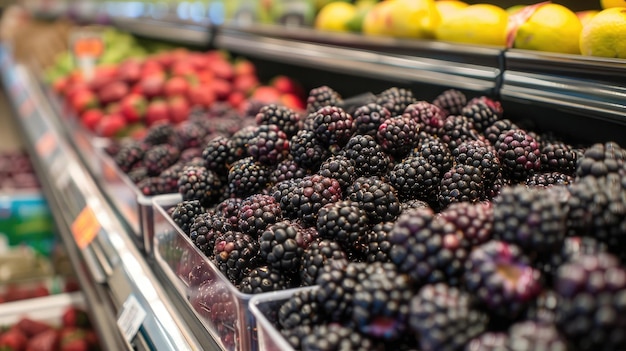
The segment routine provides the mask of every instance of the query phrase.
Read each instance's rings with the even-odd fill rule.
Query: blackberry
[[[182,151],[179,158],[179,162],[187,163],[192,161],[202,159],[202,152],[203,150],[199,147],[195,147],[193,148],[189,148],[182,150]]]
[[[474,98],[467,103],[463,108],[461,112],[462,115],[470,119],[477,130],[482,132],[495,123],[502,115],[502,107],[499,101],[493,100],[485,96]]]
[[[339,107],[333,106],[326,106],[328,107],[323,107],[313,113],[312,118],[313,118],[312,125],[315,134],[321,143],[328,147],[334,146],[343,147],[353,134],[355,127],[352,116]]]
[[[301,342],[302,351],[340,351],[344,350],[361,351],[376,351],[375,344],[372,340],[354,331],[350,328],[339,325],[323,325],[313,327],[311,334],[307,335]]]
[[[137,164],[141,162],[144,156],[145,152],[145,146],[138,142],[131,141],[123,144],[114,156],[114,160],[117,165],[123,172],[128,173]]]
[[[222,193],[222,184],[217,174],[203,167],[198,167],[190,166],[185,168],[180,172],[178,182],[178,191],[182,196],[184,200],[199,200],[204,207],[209,207],[217,201]]]
[[[390,263],[374,262],[366,266],[365,271],[367,278],[359,282],[359,287],[355,291],[353,299],[352,320],[360,332],[371,337],[389,340],[398,339],[405,330],[409,312],[409,303],[413,295],[412,283],[407,275],[398,273],[394,265]]]
[[[578,159],[578,154],[573,150],[571,146],[561,142],[551,142],[549,143],[545,143],[541,148],[540,163],[541,161],[541,170],[545,172],[560,172],[568,175],[572,175],[576,172],[576,168]]]
[[[342,101],[340,94],[335,91],[331,88],[327,86],[321,86],[311,90],[307,98],[307,110],[306,108],[308,114],[314,113],[320,109],[327,106],[338,106]]]
[[[228,198],[217,204],[215,208],[215,213],[223,218],[232,228],[237,228],[239,219],[238,217],[243,199],[239,198]]]
[[[157,176],[158,177],[148,177],[142,180],[136,185],[140,192],[145,196],[153,196],[166,193],[164,191],[164,183],[161,178]]]
[[[427,201],[433,201],[439,191],[440,181],[439,169],[430,163],[426,158],[419,156],[410,156],[397,163],[388,175],[390,184],[396,189],[401,200],[404,201],[412,199],[421,199]]]
[[[488,317],[485,313],[476,308],[471,295],[454,287],[450,287],[442,283],[422,287],[417,295],[411,299],[409,323],[412,331],[416,333],[419,341],[420,349],[425,351],[432,350],[460,350],[471,340],[485,331],[487,327]]]
[[[389,239],[391,230],[392,230],[395,222],[390,221],[388,222],[382,222],[375,225],[366,235],[361,238],[360,244],[364,249],[364,261],[369,263],[376,262],[391,262],[390,253],[392,245]]]
[[[570,342],[582,351],[591,350],[619,350],[626,349],[626,294],[626,273],[616,257],[606,253],[601,253],[596,255],[581,255],[560,268],[557,274],[555,288],[560,298],[557,308],[557,325]]]
[[[469,249],[487,242],[492,239],[493,231],[494,213],[493,206],[488,202],[481,202],[473,204],[466,202],[460,202],[452,204],[442,211],[438,215],[444,218],[455,226],[456,230],[463,233],[463,245]]]
[[[303,286],[310,286],[315,285],[319,272],[323,269],[323,266],[327,264],[329,260],[336,260],[347,259],[347,256],[340,244],[332,240],[319,238],[310,243],[310,245],[302,251],[301,260],[301,266],[299,270],[300,281]]]
[[[204,159],[206,168],[215,172],[221,176],[226,176],[228,173],[228,162],[230,162],[231,156],[231,150],[232,146],[229,138],[223,136],[219,136],[209,141],[208,142],[202,152],[201,157]]]
[[[541,165],[539,143],[523,130],[519,129],[514,129],[500,135],[495,145],[497,151],[497,155],[501,163],[504,176],[508,176],[511,180],[521,181],[525,180],[532,173],[540,170]]]
[[[196,200],[186,200],[188,201],[183,201],[177,204],[173,209],[171,216],[173,220],[184,233],[189,234],[191,226],[196,216],[200,215],[205,212],[205,210],[200,202]]]
[[[556,314],[559,298],[558,294],[553,290],[547,290],[543,291],[529,306],[525,314],[525,319],[531,321],[547,324],[554,324],[556,321]]]
[[[383,91],[377,96],[376,103],[386,108],[390,112],[392,116],[397,116],[402,115],[408,105],[415,103],[415,98],[411,90],[396,87],[392,87]]]
[[[255,239],[248,235],[240,232],[232,231],[227,231],[217,236],[215,241],[213,254],[217,265],[221,272],[235,285],[239,284],[244,277],[249,275],[250,271],[262,264],[259,258],[259,244]]]
[[[254,194],[245,199],[239,204],[238,225],[238,229],[244,233],[256,238],[269,226],[281,220],[282,217],[280,204],[270,195],[258,194]]]
[[[270,104],[262,107],[256,115],[255,120],[257,125],[275,125],[290,138],[297,133],[300,117],[298,113],[287,107],[274,104]]]
[[[255,132],[254,137],[249,140],[248,149],[248,153],[257,161],[266,165],[275,165],[288,157],[289,153],[289,140],[286,134],[280,130],[278,126],[274,125],[260,125]]]
[[[511,121],[507,119],[502,119],[497,121],[493,124],[484,130],[483,134],[491,144],[491,145],[495,145],[499,138],[501,134],[503,134],[511,130],[519,129],[519,127]]]
[[[411,155],[416,156],[421,156],[427,159],[430,163],[438,168],[440,174],[443,174],[451,169],[454,163],[454,159],[447,145],[437,138],[430,136],[425,136],[418,144],[417,148],[413,151]]]
[[[479,168],[467,165],[460,165],[453,168],[441,176],[440,192],[438,196],[438,202],[441,208],[445,208],[452,203],[459,202],[469,202],[474,203],[479,201],[485,197],[485,186],[482,173]]]
[[[290,141],[290,152],[295,162],[302,167],[308,170],[316,171],[320,164],[328,157],[330,153],[326,146],[322,145],[320,141],[317,138],[314,131],[300,130]]]
[[[230,153],[226,164],[232,164],[236,161],[249,157],[248,148],[250,141],[256,134],[258,126],[248,126],[242,128],[235,133],[230,137]]]
[[[603,176],[609,173],[616,173],[626,168],[626,149],[621,148],[619,145],[613,142],[608,142],[603,144],[599,143],[591,146],[584,151],[584,155],[580,160],[577,166],[576,174],[580,177],[588,175],[597,176],[595,177]]]
[[[574,183],[574,178],[571,176],[564,173],[558,172],[548,172],[544,173],[536,173],[531,175],[526,181],[525,185],[532,187],[548,187],[556,185],[568,185]]]
[[[364,250],[360,246],[360,241],[368,230],[368,218],[365,212],[360,208],[358,204],[349,200],[345,200],[327,204],[319,210],[317,220],[317,228],[319,235],[323,238],[334,240],[340,243],[345,250],[355,253],[362,253]]]
[[[145,152],[142,162],[146,169],[149,175],[155,176],[160,174],[164,170],[176,163],[180,155],[179,149],[166,144],[160,144],[152,147]]]
[[[336,179],[339,183],[343,191],[356,180],[355,165],[354,161],[343,155],[339,154],[331,156],[323,162],[320,166],[318,174],[325,177]]]
[[[295,161],[291,159],[287,159],[277,164],[275,169],[272,172],[270,176],[270,183],[275,184],[287,180],[301,178],[309,174],[309,171],[302,167],[298,165]]]
[[[417,137],[419,129],[419,125],[414,119],[401,116],[397,116],[385,120],[381,124],[376,135],[376,139],[380,145],[383,151],[401,157],[405,155],[416,146]]]
[[[216,239],[219,234],[225,231],[231,230],[231,226],[224,218],[212,213],[207,212],[196,216],[191,225],[189,232],[189,237],[199,250],[203,252],[207,257],[212,258]]]
[[[491,200],[500,194],[502,188],[506,186],[511,185],[511,182],[503,177],[501,172],[496,176],[494,181],[485,188],[485,197],[487,200]]]
[[[143,142],[149,145],[157,145],[169,143],[176,136],[176,132],[172,124],[168,123],[159,122],[151,125],[147,130],[143,140]]]
[[[447,115],[456,115],[461,114],[463,108],[467,103],[467,99],[464,93],[460,91],[453,89],[448,89],[437,96],[431,103],[435,105],[445,111]]]
[[[496,150],[491,145],[479,140],[472,140],[461,143],[456,149],[452,150],[452,154],[457,165],[468,165],[476,167],[481,170],[485,182],[487,186],[493,183],[500,172],[500,162],[496,154]]]
[[[473,249],[466,262],[464,280],[466,289],[475,296],[492,314],[507,321],[512,321],[519,317],[529,303],[541,293],[541,273],[530,266],[528,258],[522,254],[521,250],[518,246],[499,241],[493,240]]]
[[[396,195],[396,191],[391,185],[380,178],[376,177],[359,177],[346,191],[346,199],[353,201],[358,203],[360,207],[364,210],[369,219],[370,224],[374,225],[383,221],[387,221],[394,220],[400,213],[400,203]]]
[[[286,218],[295,219],[297,216],[297,212],[298,208],[292,203],[291,199],[293,196],[297,187],[299,186],[301,179],[293,179],[280,182],[275,185],[270,189],[270,193],[274,198],[280,205],[283,215]]]
[[[289,220],[283,220],[267,227],[267,229],[261,233],[258,239],[260,247],[260,254],[263,260],[267,262],[269,266],[282,272],[289,273],[295,273],[300,267],[302,254],[304,250],[315,238],[297,223]]]
[[[356,127],[356,134],[376,136],[379,126],[386,120],[391,117],[391,113],[386,108],[374,103],[369,103],[371,104],[364,105],[358,108],[354,113],[354,123]]]
[[[317,300],[320,305],[320,310],[326,315],[328,320],[335,321],[349,320],[352,314],[353,298],[355,292],[360,281],[366,278],[365,268],[368,264],[362,263],[349,262],[345,260],[330,260],[318,274],[316,283],[319,287],[317,294]]]
[[[280,332],[295,349],[301,349],[300,344],[302,339],[307,335],[311,334],[312,328],[324,322],[323,314],[320,313],[319,303],[317,303],[316,289],[298,290],[286,301],[278,309],[277,317],[280,328]]]
[[[175,131],[177,135],[177,139],[180,141],[181,149],[197,148],[202,146],[204,139],[206,136],[206,130],[198,123],[188,120],[175,125]]]
[[[242,279],[238,289],[245,294],[255,294],[276,291],[287,289],[291,287],[292,285],[288,278],[283,275],[280,271],[271,268],[267,266],[262,266],[253,269]]]
[[[303,178],[294,190],[291,197],[291,205],[296,211],[297,218],[301,219],[305,226],[314,226],[317,220],[318,211],[326,204],[336,202],[342,198],[342,193],[341,188],[337,180],[319,175],[314,175]]]
[[[146,168],[142,166],[138,166],[140,167],[135,167],[129,171],[128,172],[127,174],[129,179],[135,184],[136,184],[145,179],[149,177],[148,172]]]
[[[511,326],[508,332],[508,345],[510,350],[515,351],[536,351],[540,350],[551,351],[568,351],[568,346],[566,340],[562,337],[554,325],[550,324],[534,322],[535,321],[523,321],[515,324]]]
[[[270,183],[270,178],[271,172],[266,166],[258,162],[255,162],[252,157],[248,157],[235,162],[230,169],[228,175],[228,189],[231,194],[237,197],[246,197],[255,193],[259,192],[267,187]]]
[[[508,334],[501,332],[486,332],[475,338],[470,341],[465,345],[464,351],[512,351],[507,347],[508,339]]]
[[[471,140],[478,140],[480,134],[474,127],[471,121],[466,116],[450,115],[445,119],[442,127],[441,138],[443,142],[447,144],[450,150],[453,150],[458,147],[461,143]]]
[[[390,157],[383,151],[381,147],[371,135],[354,135],[342,150],[342,154],[347,158],[353,162],[356,176],[367,176],[382,175],[386,173],[390,164]]]
[[[430,208],[430,205],[426,202],[421,200],[415,199],[411,199],[413,200],[408,200],[401,202],[401,212],[406,211],[411,209],[426,208]]]
[[[431,136],[436,136],[441,134],[444,121],[447,116],[445,112],[435,105],[424,101],[419,101],[408,106],[405,110],[402,116],[406,118],[407,117],[418,122],[418,126],[420,130]]]

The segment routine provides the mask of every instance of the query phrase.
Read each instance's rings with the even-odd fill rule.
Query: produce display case
[[[78,291],[73,293],[60,294],[53,296],[41,297],[28,300],[2,304],[2,309],[0,313],[0,325],[10,325],[18,322],[21,318],[26,317],[39,321],[49,323],[56,326],[61,325],[61,318],[64,311],[69,307],[73,307],[82,309],[86,308],[84,296]]]

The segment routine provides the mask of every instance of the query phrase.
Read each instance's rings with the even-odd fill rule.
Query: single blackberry
[[[382,175],[386,173],[390,164],[390,157],[383,151],[381,147],[371,135],[354,135],[342,150],[341,154],[353,162],[356,177]]]
[[[327,106],[338,106],[342,101],[340,94],[335,91],[331,88],[327,86],[321,86],[311,90],[307,98],[307,110],[306,108],[308,114],[314,113],[320,109]]]
[[[466,262],[464,281],[466,289],[471,293],[476,296],[479,301],[484,304],[491,314],[508,321],[512,321],[519,317],[529,303],[539,295],[542,289],[540,272],[530,266],[529,261],[518,246],[499,241],[493,240],[473,249]]]
[[[217,236],[215,242],[213,254],[217,265],[221,272],[235,285],[239,284],[243,278],[248,275],[251,270],[261,265],[259,257],[259,244],[255,239],[248,235],[240,232],[232,231],[227,231]]]
[[[339,201],[342,197],[342,193],[341,188],[337,180],[319,175],[312,175],[304,178],[300,181],[290,197],[291,205],[296,211],[297,218],[301,219],[305,226],[314,226],[317,220],[317,214],[322,207],[327,204]]]
[[[138,142],[131,141],[122,144],[122,145],[114,157],[114,160],[117,165],[123,172],[128,173],[137,164],[141,162],[144,156],[146,150],[145,146]]]
[[[142,163],[146,168],[149,175],[154,176],[159,175],[163,171],[175,163],[176,163],[180,155],[179,149],[166,144],[160,144],[152,147],[145,152]]]
[[[223,136],[219,136],[207,142],[205,148],[203,149],[201,157],[204,159],[206,168],[215,172],[221,176],[226,176],[228,173],[228,163],[231,157],[231,150],[232,146],[229,138]]]
[[[328,320],[335,321],[342,321],[349,320],[352,314],[353,298],[360,281],[366,278],[365,268],[368,266],[364,263],[349,262],[346,260],[329,260],[327,264],[323,266],[317,277],[316,283],[319,287],[317,294],[317,300],[323,314],[326,315]]]
[[[336,179],[339,183],[343,191],[356,180],[355,165],[354,161],[341,154],[331,156],[322,163],[319,169],[318,174],[325,177]]]
[[[284,331],[291,331],[299,327],[307,326],[312,327],[319,325],[324,322],[324,316],[321,312],[317,298],[317,289],[309,289],[305,290],[298,290],[292,295],[279,307],[277,317],[281,332],[285,335]],[[298,347],[300,340],[296,340],[298,345],[294,345],[289,338],[287,338],[290,343],[299,349]]]
[[[491,145],[495,145],[498,140],[500,135],[505,133],[511,130],[518,129],[520,128],[511,121],[507,119],[500,119],[490,126],[486,128],[483,134],[491,144]]]
[[[281,220],[282,216],[280,204],[270,195],[258,194],[254,194],[245,199],[239,204],[238,225],[239,230],[246,234],[256,238],[269,226]]]
[[[248,157],[235,162],[229,170],[228,177],[228,189],[231,194],[237,197],[246,197],[255,193],[259,192],[267,187],[270,183],[270,179],[271,171],[264,165],[258,162],[255,162],[252,157]]]
[[[217,201],[222,193],[222,184],[217,174],[203,167],[199,167],[189,166],[182,170],[179,175],[178,184],[178,191],[182,196],[184,200],[199,200],[204,207],[209,207]]]
[[[236,161],[249,157],[248,148],[250,141],[256,134],[258,126],[247,126],[242,128],[235,133],[230,137],[230,153],[226,164],[232,164]]]
[[[309,174],[308,170],[300,166],[292,159],[287,159],[277,164],[275,169],[272,172],[270,176],[270,183],[275,184],[287,180],[298,178],[302,178]]]
[[[397,116],[402,115],[406,108],[408,106],[416,101],[412,91],[403,88],[393,87],[383,91],[377,96],[376,103],[381,106],[385,108],[390,112],[392,116]]]
[[[301,260],[301,266],[299,270],[300,281],[303,286],[310,286],[315,285],[319,273],[323,268],[323,266],[327,264],[329,260],[336,260],[347,259],[347,255],[338,242],[332,240],[319,238],[310,243],[310,245],[302,251]]]
[[[541,323],[533,321],[522,321],[511,326],[508,332],[508,346],[510,350],[515,351],[566,351],[569,349],[566,340],[562,337],[557,329],[553,324]]]
[[[369,224],[374,225],[383,221],[387,221],[394,220],[400,213],[400,203],[397,197],[396,190],[387,182],[378,177],[359,177],[346,191],[346,199],[353,201],[358,203],[360,207],[364,210],[369,219]]]
[[[388,175],[389,183],[397,190],[399,198],[403,201],[414,199],[421,199],[425,201],[433,201],[436,197],[439,190],[440,180],[439,169],[428,162],[426,158],[419,156],[410,156],[397,163]]]
[[[467,117],[458,115],[449,115],[444,121],[441,134],[441,140],[446,143],[450,150],[453,150],[458,147],[461,143],[472,140],[478,140],[480,136],[479,132],[474,127],[471,121]]]
[[[608,142],[603,144],[599,143],[593,145],[584,151],[584,155],[578,162],[576,173],[579,177],[583,177],[587,175],[597,176],[595,177],[603,176],[609,173],[616,173],[626,168],[626,149],[621,148],[616,142]]]
[[[330,153],[327,147],[320,142],[317,138],[315,132],[306,130],[300,130],[290,141],[290,152],[295,162],[307,170],[316,171],[320,164],[328,157]]]
[[[177,139],[180,141],[181,149],[197,148],[202,146],[205,138],[207,134],[205,129],[203,128],[201,124],[188,120],[175,125],[175,131],[177,135]]]
[[[319,210],[317,220],[317,228],[319,235],[323,238],[334,240],[340,243],[345,250],[353,253],[360,254],[365,250],[360,246],[360,242],[369,229],[368,226],[368,217],[358,204],[349,200],[345,200],[327,204]]]
[[[288,157],[289,153],[289,140],[286,134],[280,130],[278,126],[274,125],[260,125],[257,129],[253,138],[249,139],[248,152],[256,161],[266,165],[275,165]]]
[[[436,136],[441,134],[444,121],[447,116],[448,115],[437,106],[424,101],[419,101],[408,106],[405,110],[402,116],[406,118],[407,117],[417,122],[420,130],[431,136]]]
[[[468,165],[476,167],[481,170],[486,186],[488,186],[493,183],[500,172],[500,162],[496,154],[496,150],[489,144],[485,142],[477,140],[472,140],[461,143],[456,149],[452,150],[452,154],[457,165]]]
[[[292,284],[288,277],[285,277],[279,270],[273,269],[267,266],[261,266],[251,270],[241,281],[238,288],[243,294],[256,294],[283,290],[292,287]]]
[[[443,174],[451,169],[454,163],[454,159],[447,145],[437,138],[430,136],[423,136],[418,144],[417,148],[414,149],[411,155],[414,156],[421,156],[427,159],[429,163],[437,167],[440,174]]]
[[[568,175],[572,175],[576,172],[576,168],[578,159],[578,154],[567,144],[560,142],[551,142],[547,143],[544,143],[541,149],[540,162],[541,160],[541,170],[545,172],[560,172]]]
[[[297,215],[298,208],[292,203],[291,199],[295,193],[295,191],[299,184],[302,179],[298,178],[299,179],[292,179],[280,182],[276,184],[271,188],[269,192],[280,205],[284,218],[295,219]]]
[[[550,187],[556,185],[568,185],[574,183],[574,178],[571,176],[564,173],[558,172],[548,172],[544,173],[535,173],[530,176],[526,181],[525,185],[532,187]]]
[[[189,237],[199,250],[203,252],[207,257],[212,258],[216,239],[219,234],[232,229],[229,223],[221,216],[208,212],[206,212],[195,217],[189,229]]]
[[[297,133],[300,117],[300,115],[288,107],[274,104],[270,104],[262,107],[256,115],[255,120],[257,125],[275,125],[290,138]]]
[[[238,218],[242,201],[244,200],[240,198],[228,198],[217,204],[215,208],[215,213],[223,218],[232,228],[237,228],[239,219]]]
[[[435,105],[445,111],[447,115],[456,115],[461,114],[463,108],[467,103],[467,99],[464,93],[460,91],[453,89],[448,89],[436,97],[431,103]]]
[[[419,124],[414,119],[402,116],[397,116],[385,120],[381,124],[376,135],[376,139],[383,151],[400,157],[404,156],[416,146],[417,142],[417,137],[419,130]]]
[[[502,107],[499,101],[493,100],[485,96],[481,96],[470,100],[462,109],[461,114],[471,120],[473,125],[478,131],[482,132],[495,123],[498,119],[502,117]]]
[[[133,168],[127,173],[128,177],[134,184],[138,184],[141,181],[149,177],[148,172],[146,168],[142,166],[138,166]]]
[[[186,200],[188,201],[183,201],[177,204],[173,209],[171,216],[173,220],[180,228],[184,233],[189,234],[190,229],[195,217],[205,212],[205,210],[202,205],[198,200]]]
[[[311,334],[307,335],[301,342],[302,351],[340,351],[344,350],[361,351],[376,351],[376,345],[374,341],[358,333],[350,328],[339,325],[327,325],[324,324],[313,327]]]
[[[358,108],[354,113],[354,123],[356,127],[356,134],[376,136],[379,126],[386,120],[391,117],[391,113],[386,108],[374,103],[369,103],[371,104],[364,105]]]
[[[333,106],[327,106],[320,109],[313,113],[312,118],[313,118],[312,125],[315,134],[321,143],[328,147],[335,147],[333,146],[343,147],[351,137],[355,129],[355,127],[352,116],[339,107]]]
[[[560,268],[556,278],[556,291],[560,297],[557,308],[557,325],[570,342],[582,351],[591,350],[619,350],[626,349],[626,294],[626,272],[616,257],[606,253],[602,253],[595,255],[582,255],[574,259]]]
[[[395,266],[390,263],[374,262],[366,266],[365,271],[367,277],[359,283],[353,297],[352,320],[360,332],[371,337],[389,340],[398,339],[407,328],[407,321],[409,313],[409,304],[413,295],[412,283],[407,275],[398,273]]]
[[[480,169],[476,167],[468,165],[460,165],[454,167],[449,171],[444,174],[441,178],[440,191],[438,197],[439,207],[444,208],[453,203],[458,202],[469,202],[474,203],[482,200],[485,196],[485,186],[482,173]]]
[[[360,244],[364,249],[364,261],[369,263],[376,262],[391,262],[390,253],[392,245],[389,239],[389,234],[393,228],[395,222],[391,221],[387,222],[382,222],[375,225],[372,228],[366,235],[361,238]]]
[[[260,235],[258,239],[260,250],[260,256],[271,267],[285,273],[293,273],[297,272],[301,264],[301,258],[304,250],[315,238],[310,231],[307,231],[296,222],[288,220],[283,220],[267,227]]]
[[[503,175],[517,181],[523,181],[531,174],[540,170],[541,165],[539,143],[523,130],[519,129],[514,129],[500,135],[495,145],[497,151],[497,155],[502,165]]]
[[[460,350],[471,340],[485,331],[487,327],[488,317],[485,313],[476,308],[471,295],[454,287],[450,287],[442,283],[423,286],[410,302],[409,323],[411,330],[415,332],[419,341],[420,350]]]
[[[463,233],[463,245],[469,249],[487,242],[493,237],[494,213],[492,204],[488,202],[471,203],[467,202],[458,202],[450,205],[438,214],[440,216],[444,218],[455,226],[456,230]]]
[[[143,179],[136,185],[140,192],[145,196],[153,196],[165,193],[164,188],[164,183],[162,178],[157,176],[155,177],[148,177]]]
[[[501,332],[486,332],[475,338],[474,338],[467,343],[463,351],[512,351],[507,347],[508,338],[508,334]]]
[[[168,123],[159,122],[151,125],[147,130],[143,140],[143,142],[149,145],[157,145],[169,143],[176,136],[176,132],[172,124]]]

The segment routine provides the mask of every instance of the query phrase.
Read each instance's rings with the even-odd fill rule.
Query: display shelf
[[[137,249],[70,144],[58,129],[55,116],[34,79],[24,66],[14,63],[5,48],[0,48],[0,66],[5,90],[14,108],[18,126],[23,133],[24,141],[33,161],[47,199],[79,281],[105,349],[110,350],[136,349],[179,350],[219,350],[212,338],[206,333],[193,333],[190,324],[174,305],[148,264]],[[122,327],[133,323],[120,317],[130,311],[142,311],[146,312],[137,334],[122,331]]]

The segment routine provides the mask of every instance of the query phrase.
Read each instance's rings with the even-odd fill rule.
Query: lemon
[[[391,35],[392,33],[390,24],[392,16],[391,12],[394,1],[390,0],[383,1],[373,6],[365,16],[362,23],[362,33],[369,35]]]
[[[477,44],[504,46],[506,37],[506,28],[508,19],[508,15],[506,11],[498,6],[487,4],[477,4],[466,7],[451,14],[445,18],[436,30],[435,35],[437,39],[447,41]]]
[[[547,4],[538,8],[527,21],[519,27],[515,37],[514,47],[522,49],[575,54],[580,53],[579,44],[580,33],[582,29],[582,25],[576,14],[564,6],[556,4]]]
[[[580,36],[580,50],[583,55],[616,58],[626,58],[626,7],[621,8],[610,8],[602,11],[591,19],[591,20],[583,29]]]
[[[595,10],[589,10],[585,11],[581,11],[575,13],[579,19],[580,20],[583,27],[590,22],[593,17],[599,13],[599,11]]]
[[[393,0],[390,12],[391,18],[391,34],[396,37],[419,38],[434,38],[434,30],[440,21],[440,16],[435,5],[434,0]]]
[[[440,0],[435,2],[435,5],[442,19],[455,12],[470,5],[464,2],[456,0]]]
[[[318,14],[315,21],[315,28],[321,30],[345,32],[349,31],[348,23],[355,15],[357,10],[355,6],[349,3],[343,2],[332,2],[323,7]]]
[[[626,7],[626,0],[601,0],[601,5],[603,9],[606,9],[616,7]]]
[[[512,15],[518,12],[526,7],[526,5],[515,5],[506,9],[507,13],[510,15]]]

